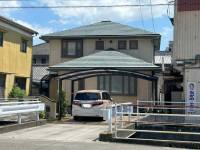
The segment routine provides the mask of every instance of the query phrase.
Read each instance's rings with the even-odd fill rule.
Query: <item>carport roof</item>
[[[122,69],[141,70],[149,70],[156,69],[160,68],[152,63],[147,62],[141,59],[136,58],[129,55],[115,50],[115,51],[108,50],[106,51],[102,51],[86,56],[69,61],[55,65],[50,67],[50,70],[56,71],[75,70],[79,70],[99,68],[115,68]]]

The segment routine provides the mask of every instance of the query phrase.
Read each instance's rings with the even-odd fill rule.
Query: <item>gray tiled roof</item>
[[[50,51],[50,48],[49,43],[41,43],[43,44],[34,45],[33,47],[32,54],[35,55],[49,55]]]
[[[55,38],[67,37],[85,37],[104,36],[161,36],[158,34],[156,34],[152,32],[147,31],[142,29],[136,28],[130,26],[117,23],[110,21],[101,21],[103,22],[98,22],[93,24],[80,27],[67,30],[59,32],[51,33],[52,34],[47,34],[41,37],[41,39]]]
[[[33,66],[33,82],[40,82],[40,81],[44,76],[49,74],[49,71],[47,69],[49,68],[46,66]]]
[[[155,69],[159,68],[152,63],[145,62],[145,61],[141,59],[135,58],[131,56],[118,51],[102,51],[83,57],[75,59],[71,61],[69,61],[55,65],[50,67],[51,70],[65,70],[82,69],[101,68],[119,68],[136,70],[147,69]]]

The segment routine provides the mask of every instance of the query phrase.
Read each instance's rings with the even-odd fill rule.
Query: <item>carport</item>
[[[55,72],[63,71],[67,72],[65,73],[60,74],[56,77],[58,81],[58,88],[57,92],[59,96],[60,91],[62,91],[62,81],[65,80],[70,80],[71,82],[71,103],[72,105],[74,94],[74,85],[75,81],[76,81],[93,77],[96,77],[104,75],[114,75],[129,76],[133,77],[138,78],[152,82],[152,97],[156,102],[157,100],[157,82],[158,78],[156,76],[155,77],[153,72],[158,69],[160,68],[151,63],[145,62],[145,61],[131,56],[118,51],[108,50],[107,51],[103,51],[92,54],[91,55],[75,59],[71,61],[69,61],[50,67],[50,70]],[[62,102],[60,97],[58,97],[59,111],[57,112],[62,112],[60,110]],[[143,71],[152,71],[151,75],[143,73],[140,72]],[[59,113],[59,118],[61,118],[61,114]]]

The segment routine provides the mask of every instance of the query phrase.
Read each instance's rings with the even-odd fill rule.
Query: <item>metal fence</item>
[[[187,103],[183,102],[165,102],[143,101],[138,101],[136,105],[130,103],[120,104],[113,105],[111,109],[107,112],[110,117],[108,118],[109,126],[109,132],[114,133],[114,138],[128,138],[132,135],[136,133],[142,133],[140,132],[162,134],[166,133],[177,134],[177,135],[184,134],[200,135],[200,103],[198,102],[194,103],[192,106]]]
[[[18,117],[18,122],[20,125],[22,120],[21,117],[23,114],[34,113],[35,113],[36,121],[40,120],[39,119],[39,112],[44,111],[45,109],[45,104],[40,101],[37,99],[23,99],[23,102],[21,98],[19,103],[18,99],[13,99],[10,101],[11,99],[1,99],[0,106],[0,117],[12,116],[17,115]]]

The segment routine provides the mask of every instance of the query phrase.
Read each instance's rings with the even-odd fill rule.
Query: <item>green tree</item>
[[[26,95],[24,90],[21,89],[21,88],[16,85],[14,85],[10,93],[9,94],[9,98],[17,98],[21,99],[25,97],[25,95]]]

